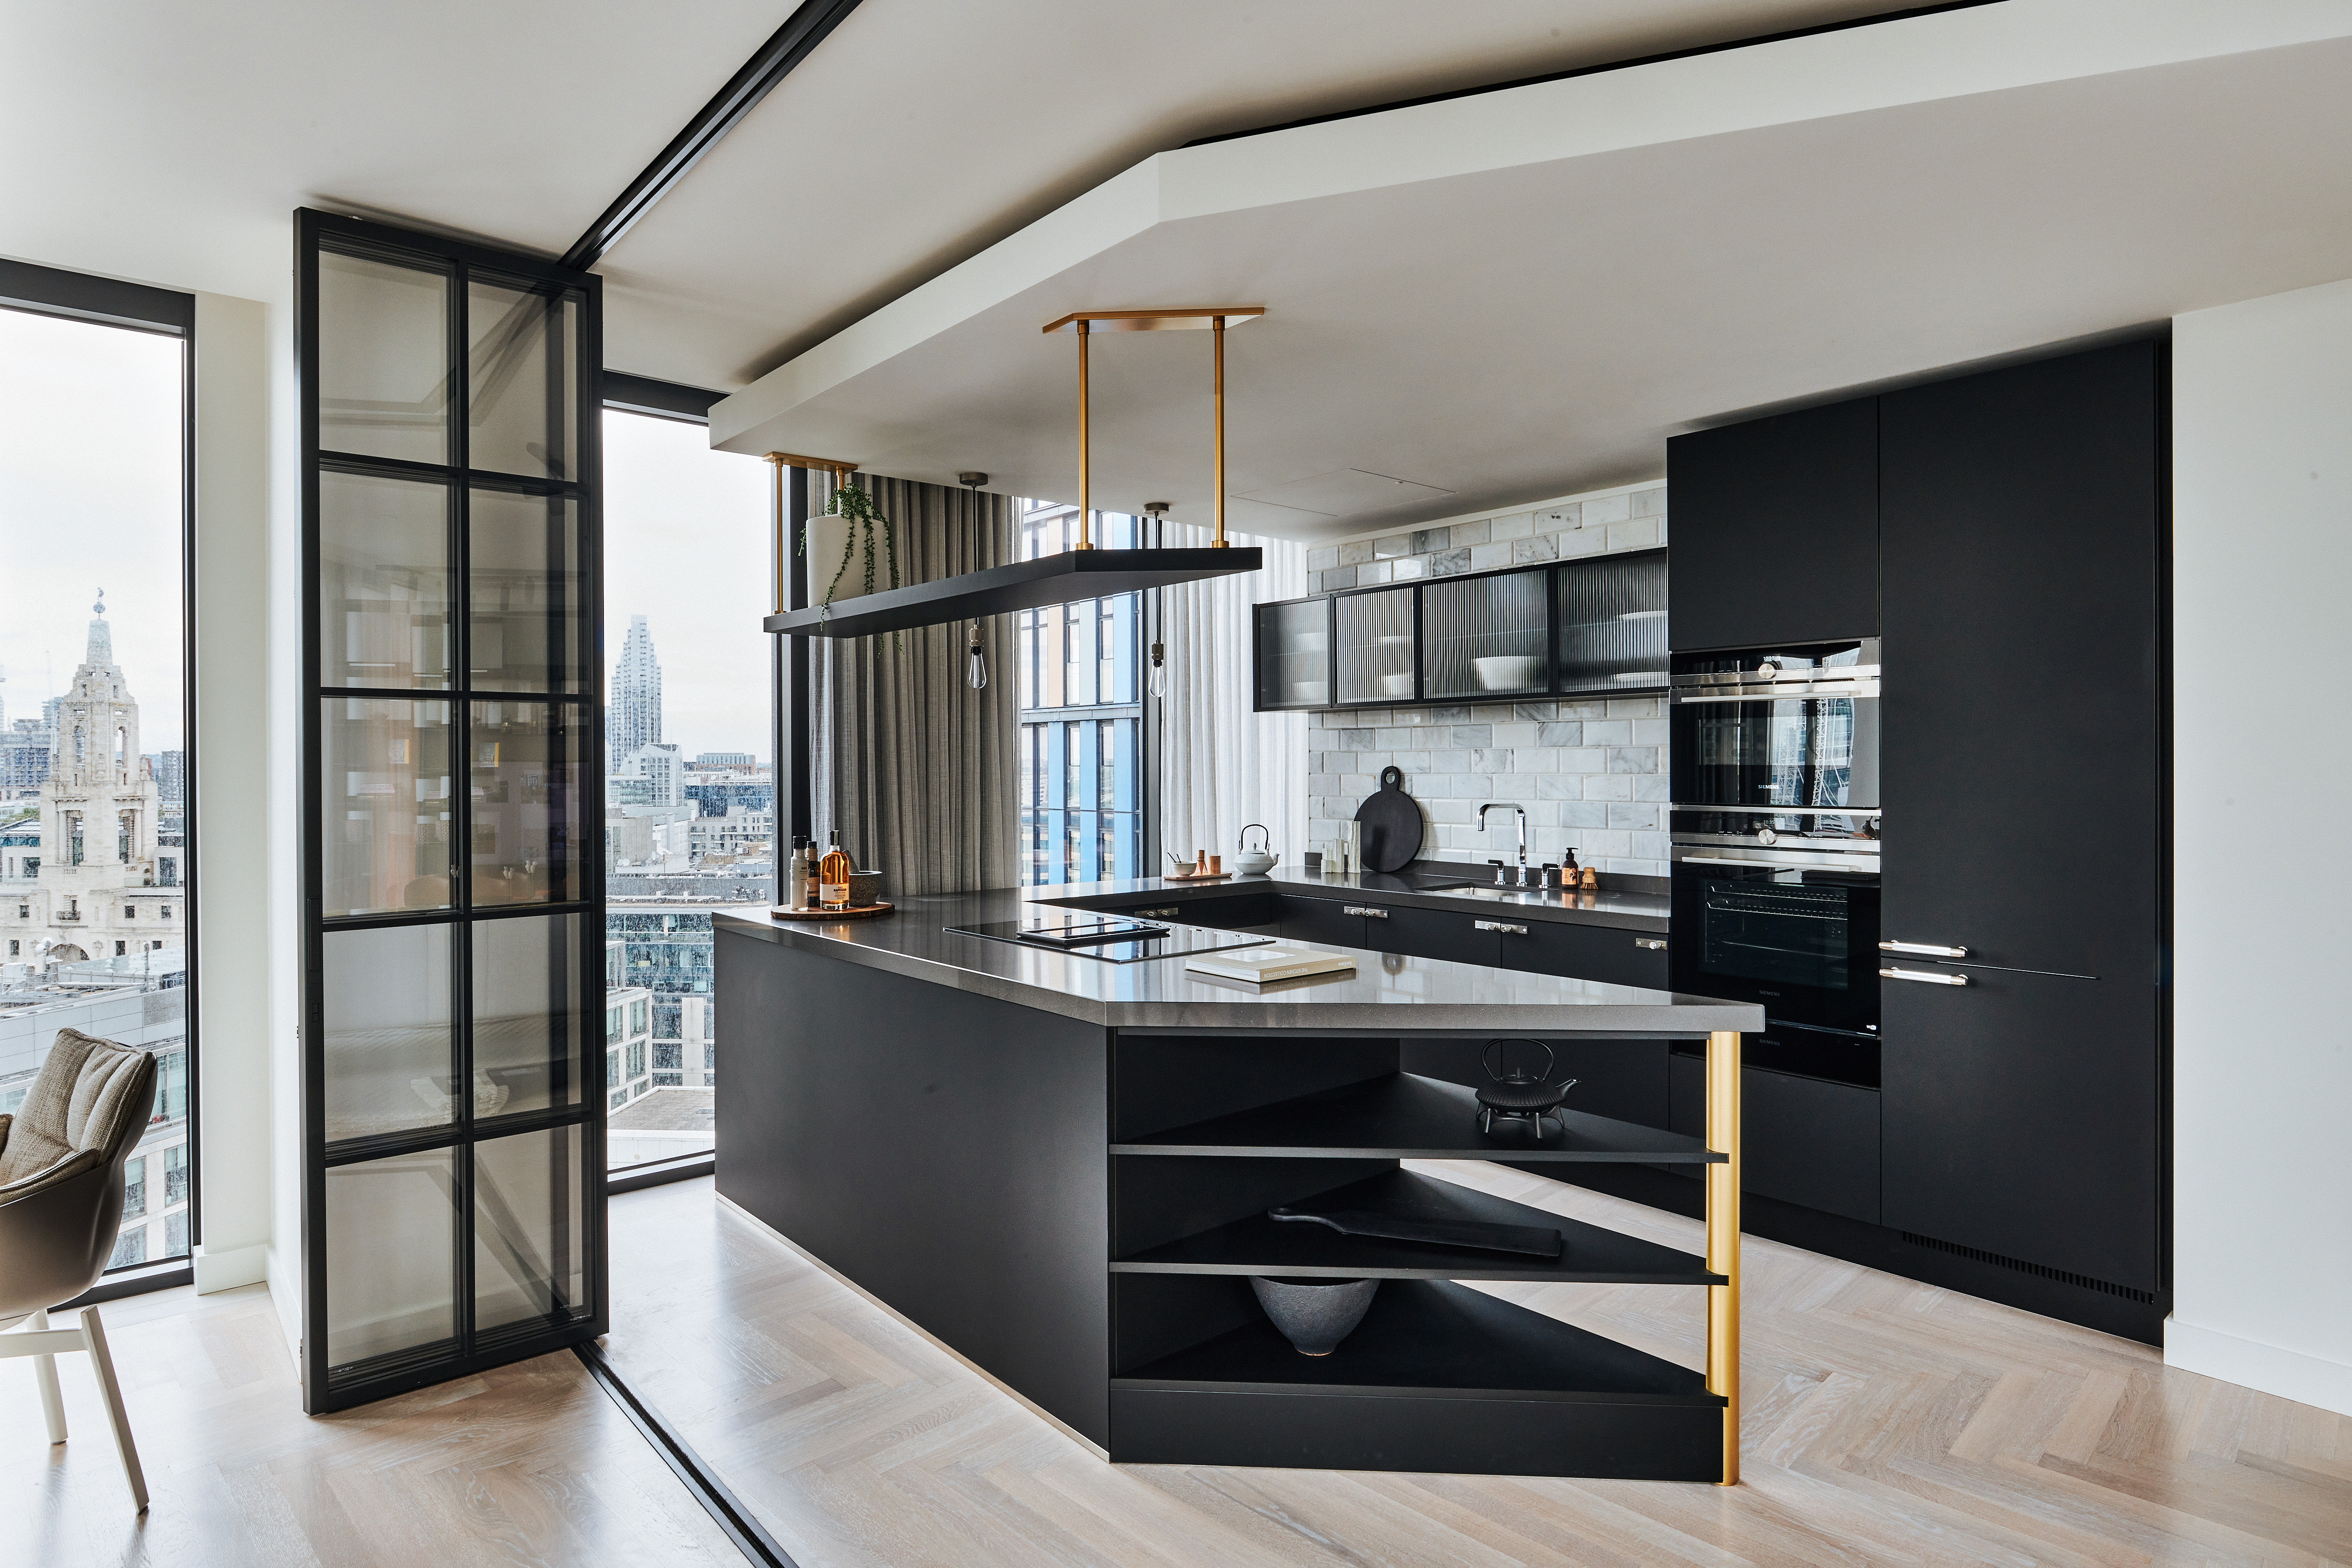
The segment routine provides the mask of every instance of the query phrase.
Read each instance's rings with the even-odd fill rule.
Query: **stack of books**
[[[1325,973],[1353,972],[1355,960],[1347,954],[1282,944],[1271,944],[1239,949],[1200,953],[1186,956],[1186,969],[1220,978],[1260,984]]]

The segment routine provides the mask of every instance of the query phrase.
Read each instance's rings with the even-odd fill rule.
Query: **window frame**
[[[194,294],[0,257],[0,308],[174,338],[182,344],[180,387],[182,658],[181,703],[183,745],[181,889],[185,906],[183,922],[184,1058],[187,1086],[187,1256],[108,1268],[92,1290],[72,1305],[188,1283],[194,1279],[194,1249],[203,1242],[202,1168],[202,1102],[199,1068],[200,978],[198,899],[200,852],[196,834],[198,778],[196,575],[196,298]]]

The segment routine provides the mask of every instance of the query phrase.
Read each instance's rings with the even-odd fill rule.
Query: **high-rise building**
[[[614,674],[606,727],[607,752],[614,763],[662,740],[662,699],[660,669],[644,615],[634,615],[631,620]],[[619,771],[618,767],[608,763],[607,773]]]
[[[184,805],[186,799],[186,751],[175,748],[154,754],[154,776],[157,780],[160,799],[166,805]]]
[[[48,776],[54,743],[54,730],[43,720],[19,718],[0,735],[0,800],[29,800],[37,796],[40,787]]]

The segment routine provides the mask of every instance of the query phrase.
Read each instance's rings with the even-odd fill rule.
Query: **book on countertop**
[[[1197,953],[1187,956],[1185,968],[1213,977],[1252,982],[1268,982],[1325,973],[1353,972],[1356,961],[1347,954],[1280,944],[1272,944],[1238,950]]]

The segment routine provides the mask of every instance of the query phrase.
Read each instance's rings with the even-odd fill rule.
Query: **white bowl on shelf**
[[[1521,690],[1535,686],[1540,681],[1542,658],[1532,655],[1497,655],[1475,658],[1470,662],[1481,689],[1488,691]]]
[[[1327,685],[1325,681],[1295,681],[1287,684],[1288,700],[1295,703],[1319,703],[1325,700]]]
[[[1392,697],[1410,697],[1413,692],[1414,675],[1410,672],[1400,674],[1384,674],[1379,677],[1382,695]]]
[[[1293,632],[1285,639],[1287,651],[1319,653],[1328,651],[1328,633],[1323,632]]]

